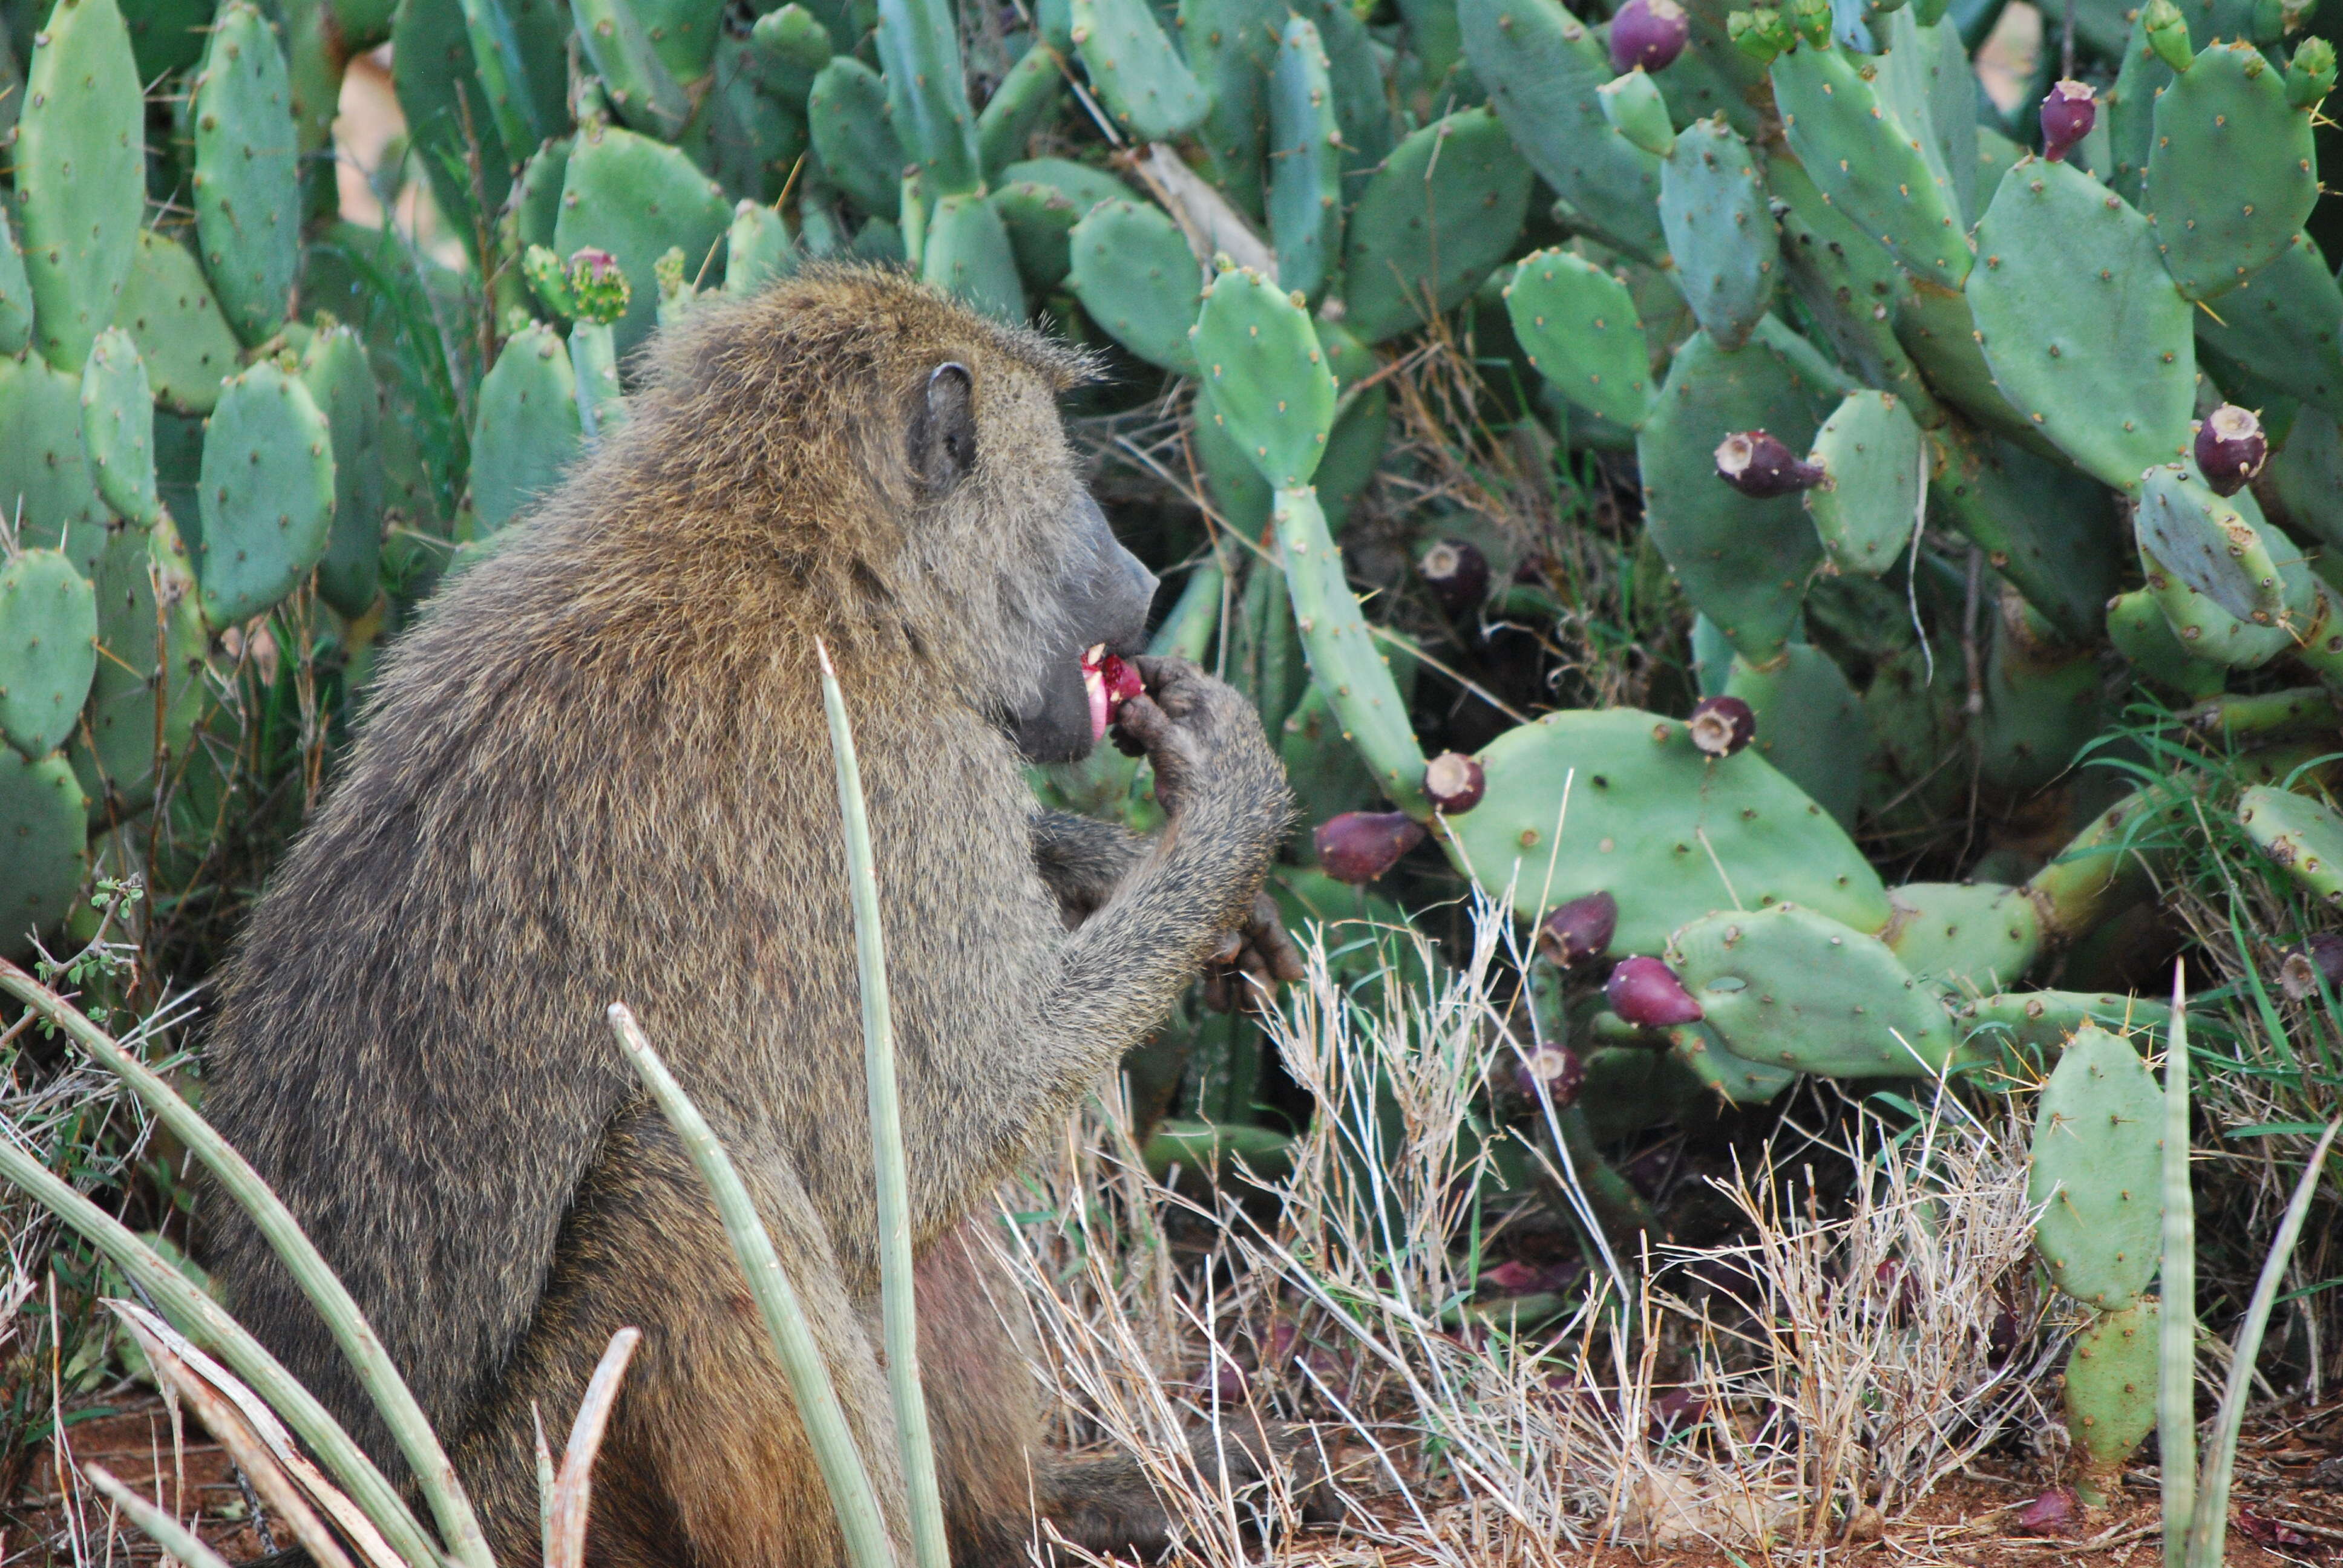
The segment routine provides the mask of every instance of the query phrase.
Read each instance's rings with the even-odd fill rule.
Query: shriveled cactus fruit
[[[97,628],[95,598],[90,584],[66,558],[52,549],[23,550],[0,566],[0,736],[27,758],[40,759],[64,742],[71,733],[95,673]]]
[[[2161,1090],[2130,1042],[2088,1024],[2066,1046],[2037,1104],[2027,1199],[2039,1211],[2035,1244],[2054,1284],[2077,1300],[2111,1312],[2131,1306],[2157,1271],[2161,1226]]]
[[[203,528],[196,566],[204,619],[216,628],[232,626],[276,605],[305,578],[327,550],[335,504],[336,467],[329,427],[306,387],[268,360],[229,379],[211,419],[204,446],[199,496]]]

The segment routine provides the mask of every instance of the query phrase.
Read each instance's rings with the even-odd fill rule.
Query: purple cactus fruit
[[[1438,600],[1452,616],[1476,609],[1486,596],[1490,577],[1489,563],[1482,551],[1467,540],[1445,539],[1434,543],[1419,560],[1418,570]]]
[[[1814,487],[1826,477],[1820,466],[1803,461],[1777,438],[1761,429],[1731,434],[1715,450],[1718,477],[1742,493],[1754,498],[1771,498]]]
[[[2317,997],[2322,979],[2330,991],[2343,993],[2343,933],[2326,931],[2311,933],[2302,946],[2287,953],[2279,966],[2278,983],[2288,999],[2299,1002]]]
[[[1584,1078],[1584,1066],[1576,1053],[1564,1045],[1549,1041],[1528,1052],[1515,1067],[1515,1083],[1522,1094],[1534,1101],[1540,1098],[1541,1087],[1558,1110],[1574,1104]]]
[[[2036,1536],[2072,1536],[2079,1533],[2077,1526],[2082,1509],[2077,1494],[2070,1487],[2059,1486],[2051,1489],[2020,1509],[2015,1516],[2014,1524],[2017,1533]]]
[[[1356,886],[1379,879],[1408,850],[1425,838],[1424,827],[1401,813],[1348,812],[1332,819],[1315,829],[1313,839],[1321,868],[1329,878]]]
[[[1614,969],[1604,988],[1605,1000],[1611,1010],[1630,1024],[1645,1029],[1660,1029],[1697,1021],[1704,1017],[1704,1011],[1666,965],[1655,958],[1637,956],[1623,960]]]
[[[2199,472],[2208,487],[2223,498],[2235,495],[2260,472],[2268,457],[2268,441],[2254,412],[2226,403],[2213,410],[2197,427],[2193,453]]]
[[[1610,55],[1614,72],[1623,74],[1640,66],[1650,73],[1663,70],[1678,57],[1689,39],[1689,14],[1674,0],[1627,0],[1614,15],[1609,38]]]
[[[1566,969],[1598,957],[1608,950],[1617,927],[1618,907],[1615,898],[1605,890],[1574,899],[1553,910],[1540,926],[1537,940],[1538,950],[1553,963]]]
[[[1713,758],[1732,756],[1748,745],[1754,737],[1755,713],[1745,700],[1729,696],[1705,698],[1696,704],[1687,723],[1691,739],[1697,748]]]
[[[1471,756],[1446,751],[1428,763],[1423,780],[1424,792],[1443,812],[1453,815],[1469,811],[1481,801],[1485,791],[1485,775],[1482,764]]]
[[[2052,163],[2060,161],[2093,130],[2097,114],[2095,90],[2087,84],[2065,78],[2056,83],[2040,105],[2040,120],[2044,139],[2044,157]]]

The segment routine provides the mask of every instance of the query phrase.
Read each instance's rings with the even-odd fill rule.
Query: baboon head
[[[689,496],[691,517],[664,519],[679,538],[715,528],[784,568],[804,589],[833,651],[906,659],[903,678],[941,683],[1007,733],[1030,761],[1075,760],[1099,739],[1081,667],[1086,651],[1139,652],[1157,578],[1117,541],[1086,487],[1057,410],[1058,397],[1092,374],[1085,357],[1033,333],[983,318],[899,274],[867,267],[811,266],[744,303],[699,305],[651,348],[639,412],[624,435],[619,471],[647,471],[661,496]]]

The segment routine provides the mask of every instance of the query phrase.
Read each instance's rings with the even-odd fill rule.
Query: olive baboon
[[[454,582],[390,655],[347,773],[262,900],[224,987],[205,1109],[280,1192],[355,1294],[455,1455],[504,1562],[527,1561],[537,1532],[531,1406],[551,1422],[575,1407],[598,1351],[622,1324],[645,1330],[597,1470],[591,1551],[598,1563],[773,1568],[838,1562],[837,1532],[788,1391],[700,1182],[605,1031],[606,1005],[628,1000],[732,1152],[804,1300],[900,1537],[901,1499],[876,1334],[876,1259],[853,934],[813,641],[830,647],[860,744],[890,954],[930,1405],[957,1562],[1021,1561],[1037,1503],[1073,1536],[1105,1547],[1160,1542],[1165,1521],[1132,1464],[1052,1462],[1028,1372],[990,1300],[973,1212],[1031,1142],[1154,1023],[1232,930],[1283,970],[1292,957],[1258,894],[1291,809],[1281,769],[1243,699],[1181,660],[1141,660],[1150,692],[1123,708],[1122,735],[1149,751],[1171,825],[1151,844],[1101,823],[1035,811],[1020,759],[1080,756],[1097,739],[1080,658],[1093,644],[1132,651],[1155,581],[1113,538],[1077,476],[1054,399],[1086,373],[1080,357],[876,270],[802,274],[749,302],[700,307],[655,348],[630,419],[494,554]],[[317,1318],[248,1227],[231,1215],[211,1247],[235,1309],[387,1465],[397,1457]]]

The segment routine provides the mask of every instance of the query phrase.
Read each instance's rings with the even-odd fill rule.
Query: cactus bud
[[[2259,473],[2267,459],[2268,443],[2256,416],[2249,410],[2226,403],[2214,410],[2198,425],[2194,444],[2194,458],[2203,480],[2216,494],[2225,497],[2235,495]]]
[[[2193,61],[2194,52],[2185,17],[2172,0],[2151,0],[2144,15],[2144,30],[2151,50],[2169,67],[2177,73],[2186,72]]]
[[[1485,776],[1482,764],[1473,757],[1451,751],[1434,758],[1427,766],[1423,786],[1426,795],[1441,811],[1453,815],[1469,811],[1481,801],[1485,791]]]
[[[1426,550],[1417,565],[1420,573],[1445,610],[1453,615],[1477,608],[1486,596],[1490,575],[1489,562],[1479,548],[1468,541],[1443,538]]]
[[[1778,8],[1761,6],[1749,11],[1733,11],[1727,17],[1728,38],[1740,49],[1764,65],[1789,49],[1795,38]]]
[[[1347,812],[1332,819],[1314,830],[1313,841],[1322,870],[1335,880],[1356,885],[1372,881],[1385,874],[1399,859],[1425,837],[1424,827],[1402,813]]]
[[[630,299],[630,287],[615,257],[607,251],[588,247],[574,252],[568,263],[569,290],[576,302],[575,313],[578,318],[594,326],[616,323],[626,312]]]
[[[1687,724],[1694,746],[1713,758],[1732,756],[1748,745],[1754,737],[1755,715],[1748,703],[1736,697],[1720,696],[1704,699],[1695,705]]]
[[[1821,467],[1801,460],[1781,441],[1761,429],[1729,435],[1715,449],[1715,457],[1718,477],[1752,498],[1770,498],[1813,487],[1825,477]]]
[[[2286,75],[2286,87],[2289,102],[2296,108],[2307,111],[2315,109],[2334,88],[2338,76],[2335,47],[2328,39],[2315,36],[2305,40],[2294,52]]]
[[[1584,1078],[1584,1066],[1575,1052],[1557,1042],[1547,1042],[1528,1052],[1515,1067],[1515,1085],[1525,1097],[1534,1100],[1541,1098],[1541,1089],[1558,1110],[1574,1104]]]
[[[1684,51],[1689,37],[1689,15],[1677,0],[1627,0],[1614,15],[1609,37],[1610,55],[1614,72],[1624,74],[1637,67],[1654,72],[1666,68]]]
[[[1796,35],[1815,49],[1828,47],[1832,38],[1833,13],[1830,0],[1791,0],[1790,22]]]
[[[2329,991],[2343,992],[2343,932],[2318,932],[2308,935],[2304,945],[2286,954],[2278,971],[2278,984],[2289,1000],[2299,1002],[2317,997],[2322,979]]]
[[[1126,661],[1110,652],[1101,643],[1085,651],[1081,659],[1081,677],[1089,704],[1092,742],[1103,737],[1125,701],[1141,692],[1143,686],[1136,671]]]
[[[1604,890],[1569,901],[1552,911],[1541,924],[1536,940],[1539,950],[1552,962],[1565,969],[1601,956],[1609,948],[1616,929],[1619,906],[1611,893]]]
[[[1698,1021],[1704,1013],[1667,965],[1654,958],[1637,956],[1622,960],[1614,969],[1604,988],[1605,1003],[1624,1020],[1640,1028],[1658,1029]]]
[[[542,246],[530,245],[522,257],[523,276],[544,307],[557,317],[566,319],[575,315],[576,302],[572,295],[568,273],[554,252]]]
[[[1660,156],[1666,156],[1674,146],[1674,133],[1665,101],[1650,75],[1639,68],[1621,75],[1597,88],[1597,95],[1604,116],[1614,129],[1634,146]]]
[[[2097,121],[2097,103],[2094,90],[2087,84],[2064,78],[2056,83],[2040,106],[2039,115],[2044,140],[2044,156],[2049,162],[2059,162],[2090,133]]]

